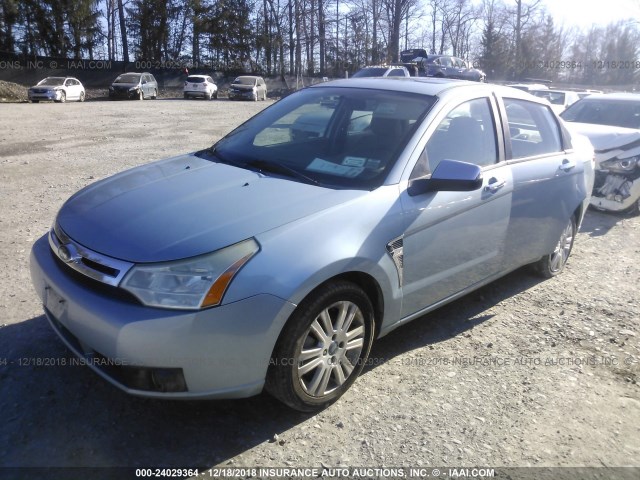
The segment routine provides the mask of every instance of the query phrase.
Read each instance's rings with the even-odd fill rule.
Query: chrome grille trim
[[[128,271],[133,267],[133,263],[123,261],[111,258],[91,250],[74,241],[65,234],[60,227],[56,224],[49,233],[49,243],[52,251],[61,261],[74,270],[92,279],[106,284],[112,286],[117,287]],[[71,257],[64,258],[61,253],[64,247],[66,247],[66,252],[74,252]],[[91,264],[104,267],[104,271],[100,271]]]

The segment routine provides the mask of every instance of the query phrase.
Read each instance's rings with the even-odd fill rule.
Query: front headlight
[[[259,251],[259,244],[253,239],[249,239],[212,253],[184,260],[154,264],[138,264],[130,270],[121,283],[121,287],[133,294],[145,305],[173,309],[191,309],[195,310],[220,304],[227,288],[238,271],[246,263]]]
[[[636,167],[636,165],[640,165],[640,156],[628,157],[630,158],[620,159],[616,158],[601,162],[599,168],[601,169],[619,173],[629,173],[633,171]]]

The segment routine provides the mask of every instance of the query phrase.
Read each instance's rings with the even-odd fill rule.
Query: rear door
[[[428,178],[442,160],[456,160],[482,166],[483,186],[473,191],[435,191],[413,196],[406,190],[400,193],[407,226],[403,240],[403,295],[402,316],[407,317],[458,293],[494,275],[502,269],[502,260],[511,207],[512,180],[509,166],[504,162],[501,130],[497,130],[497,105],[493,97],[481,96],[446,107],[435,120],[436,127],[431,133],[427,132],[427,140],[410,178]]]
[[[567,137],[563,135],[559,122],[549,106],[523,99],[503,98],[506,143],[508,163],[511,167],[514,182],[511,221],[507,237],[505,265],[512,268],[534,261],[551,252],[573,212],[581,203],[582,189],[579,181],[584,173],[584,164],[576,158]]]

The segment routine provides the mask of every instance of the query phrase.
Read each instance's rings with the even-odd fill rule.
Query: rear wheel
[[[575,218],[572,216],[563,230],[553,252],[545,256],[534,265],[537,272],[542,276],[546,278],[554,277],[562,272],[568,260],[575,238],[577,228]]]
[[[80,95],[79,100],[80,102],[84,102],[85,100],[85,92],[81,92]]]
[[[158,93],[157,89],[155,89],[153,95],[152,94],[151,99],[155,100],[156,98],[157,100]]]
[[[374,316],[372,304],[362,289],[352,283],[341,281],[321,287],[302,302],[294,312],[282,332],[275,348],[267,378],[266,388],[268,392],[294,409],[301,411],[314,411],[324,408],[339,398],[354,382],[364,366],[370,352],[374,330]]]
[[[216,90],[213,95],[213,97],[214,99],[218,99],[218,91]]]

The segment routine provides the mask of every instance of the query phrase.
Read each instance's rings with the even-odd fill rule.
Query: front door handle
[[[488,182],[484,189],[488,192],[494,193],[506,185],[506,180],[502,179],[499,179],[495,177],[492,177]]]
[[[576,162],[572,160],[567,159],[563,159],[562,163],[559,167],[559,169],[564,171],[567,172],[576,167]]]

